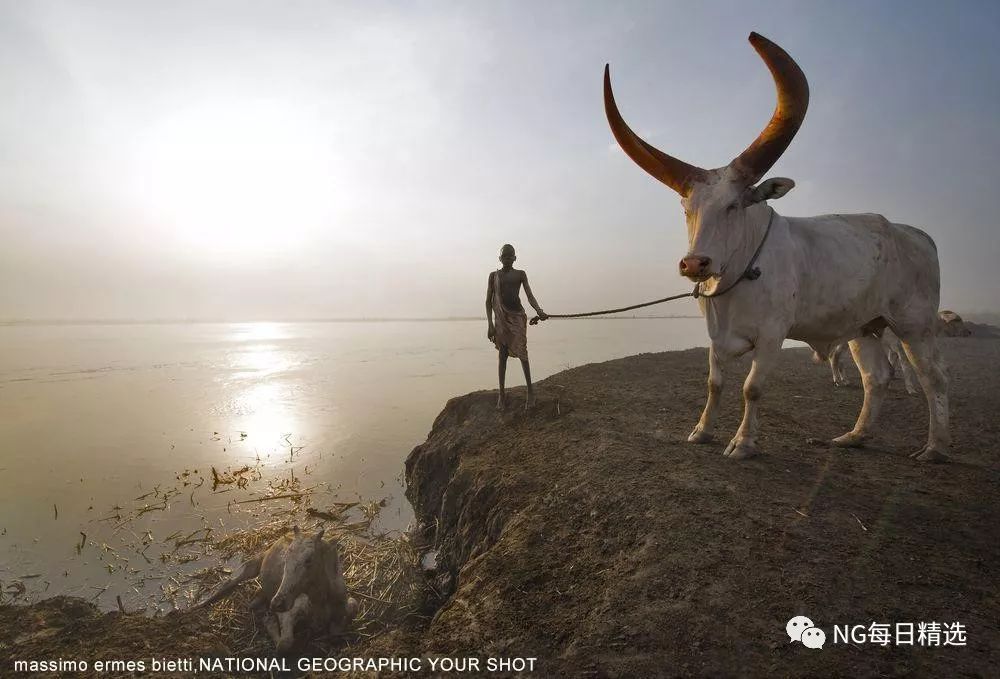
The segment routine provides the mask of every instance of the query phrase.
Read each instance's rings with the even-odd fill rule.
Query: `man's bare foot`
[[[507,405],[506,396],[504,393],[500,393],[497,400],[496,407],[497,410],[505,410]]]

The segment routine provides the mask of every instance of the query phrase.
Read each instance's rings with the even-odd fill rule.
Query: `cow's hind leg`
[[[758,412],[766,378],[777,361],[782,343],[781,339],[771,340],[760,339],[755,347],[752,367],[743,385],[744,407],[744,417],[735,436],[728,445],[723,454],[731,459],[745,459],[755,456],[760,453],[756,440],[759,427]]]
[[[714,437],[714,425],[724,383],[724,372],[719,353],[714,347],[710,347],[709,354],[708,396],[704,410],[698,423],[689,436],[688,441],[694,443],[710,443]]]
[[[934,336],[919,339],[903,340],[903,346],[926,396],[929,412],[929,427],[927,444],[910,456],[922,462],[942,462],[947,460],[947,453],[950,443],[949,422],[948,383]]]
[[[879,339],[871,336],[865,336],[850,341],[850,347],[853,357],[861,375],[864,391],[864,402],[857,421],[853,430],[832,440],[833,444],[842,447],[860,447],[870,438],[891,378],[892,370]]]

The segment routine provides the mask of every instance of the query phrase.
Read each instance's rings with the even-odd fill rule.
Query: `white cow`
[[[680,274],[698,283],[699,303],[711,337],[707,404],[688,440],[699,444],[712,441],[727,359],[753,352],[752,367],[743,385],[744,417],[723,455],[739,460],[758,454],[758,410],[768,375],[776,364],[784,338],[803,340],[824,356],[838,344],[848,340],[864,384],[864,403],[854,429],[833,440],[837,446],[860,447],[872,434],[892,371],[876,333],[888,326],[898,335],[923,387],[929,407],[929,431],[926,445],[911,456],[921,461],[944,461],[949,444],[947,383],[935,342],[940,280],[936,245],[924,231],[892,222],[878,214],[828,215],[805,218],[782,217],[766,201],[780,198],[795,186],[791,179],[777,177],[756,184],[785,151],[805,116],[809,95],[806,76],[784,50],[754,32],[748,39],[771,71],[777,87],[777,107],[768,125],[751,145],[725,167],[707,170],[681,161],[647,144],[628,127],[616,107],[607,66],[604,84],[605,109],[615,138],[631,160],[679,194],[686,215],[689,249],[679,262]]]

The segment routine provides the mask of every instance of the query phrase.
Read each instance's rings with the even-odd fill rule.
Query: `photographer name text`
[[[14,672],[33,673],[90,672],[94,673],[129,672],[173,673],[178,672],[196,673],[201,672],[336,672],[402,672],[417,673],[422,671],[444,673],[534,672],[537,657],[454,657],[399,657],[303,657],[298,659],[283,657],[259,657],[156,658],[132,660],[105,659],[93,660],[67,659],[20,659],[12,661]]]

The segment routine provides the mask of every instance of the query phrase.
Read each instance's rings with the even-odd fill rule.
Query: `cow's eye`
[[[733,203],[729,204],[726,208],[727,213],[730,213],[736,210],[738,206],[736,202],[734,201]]]

